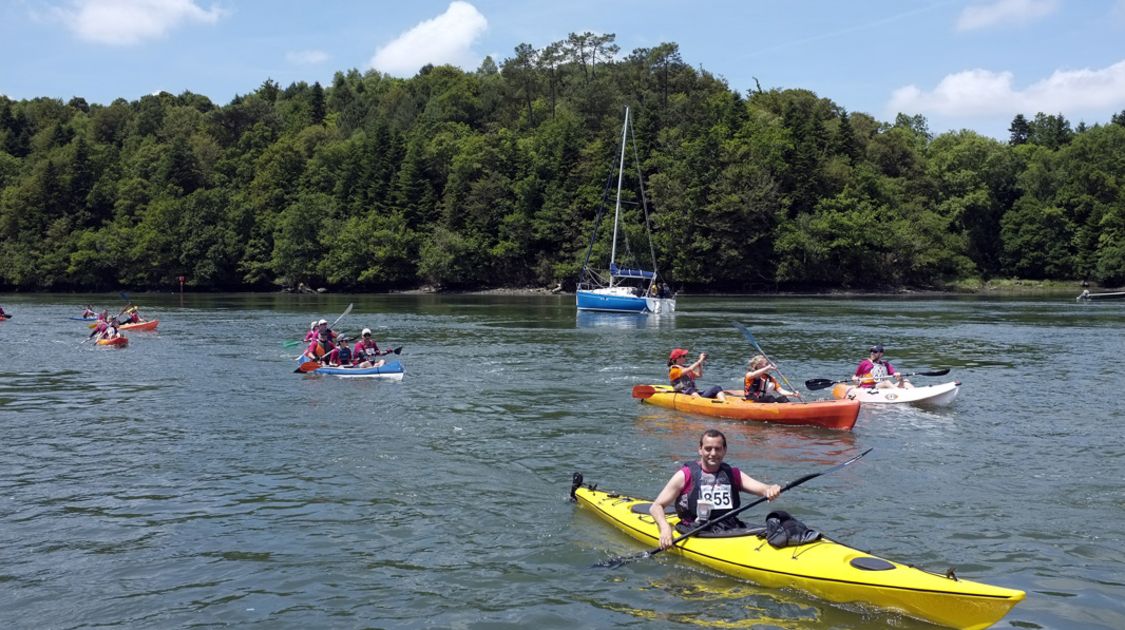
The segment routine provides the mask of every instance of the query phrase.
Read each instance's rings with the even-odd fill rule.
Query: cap
[[[328,324],[328,323],[326,319],[321,319],[316,323],[319,325],[324,324]]]
[[[871,346],[869,350],[872,353],[883,353],[885,348],[881,345],[877,344],[872,346]]]
[[[364,328],[361,333],[361,335],[368,335],[372,333],[371,329],[368,328]]]
[[[349,338],[345,335],[340,335],[336,338],[338,342],[345,342],[349,340]]]
[[[318,325],[318,321],[317,320],[313,320],[310,324],[310,328],[314,328]]]
[[[681,348],[676,348],[671,351],[669,356],[669,360],[673,361],[685,356],[689,353],[688,350]]]

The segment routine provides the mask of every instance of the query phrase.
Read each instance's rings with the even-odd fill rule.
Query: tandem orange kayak
[[[134,323],[123,324],[118,326],[119,330],[146,331],[151,331],[156,329],[159,323],[159,320],[152,320],[150,321],[146,321]]]
[[[853,400],[821,400],[809,402],[761,403],[743,399],[740,392],[729,392],[724,401],[677,393],[668,385],[638,385],[633,387],[633,397],[654,405],[671,409],[726,419],[757,421],[795,425],[811,425],[840,430],[852,430],[860,409],[860,402]]]

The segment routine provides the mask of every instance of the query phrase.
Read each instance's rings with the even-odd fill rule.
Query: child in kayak
[[[787,396],[799,395],[795,392],[791,392],[783,389],[777,381],[769,372],[777,368],[763,355],[756,355],[749,361],[749,369],[744,376],[744,399],[765,403],[785,403],[790,402]]]
[[[704,391],[700,391],[696,386],[695,378],[703,376],[703,364],[707,357],[707,353],[701,353],[696,361],[689,365],[683,365],[688,352],[685,348],[677,348],[670,352],[668,363],[670,382],[676,392],[707,398],[713,398],[721,402],[725,401],[725,396],[721,386],[713,386]]]

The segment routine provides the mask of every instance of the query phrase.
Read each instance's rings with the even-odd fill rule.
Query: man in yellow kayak
[[[685,465],[672,476],[650,507],[650,512],[659,529],[661,550],[671,546],[674,534],[665,516],[666,507],[674,504],[680,519],[680,527],[690,529],[710,519],[715,519],[740,507],[740,492],[756,494],[772,501],[782,490],[778,484],[767,485],[747,475],[739,469],[724,462],[727,446],[725,436],[718,430],[708,429],[701,435],[699,445],[700,461]],[[735,516],[715,524],[712,529],[721,530],[746,526]]]

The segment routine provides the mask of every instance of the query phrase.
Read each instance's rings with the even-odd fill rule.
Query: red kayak
[[[122,335],[111,339],[100,339],[96,341],[97,345],[117,347],[125,347],[128,343],[128,339]]]
[[[145,331],[151,331],[156,330],[160,320],[151,320],[142,322],[123,324],[117,327],[120,330]]]

